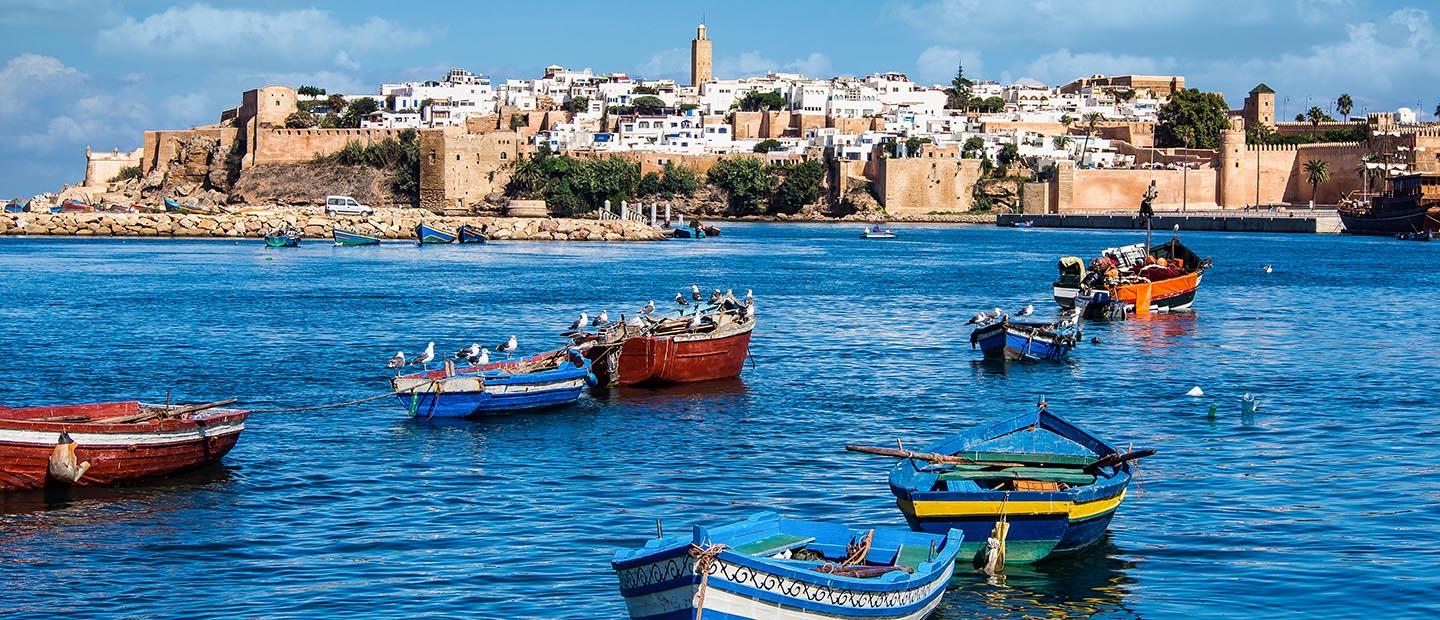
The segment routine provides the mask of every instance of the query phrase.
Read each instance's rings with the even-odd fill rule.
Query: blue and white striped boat
[[[611,561],[632,620],[695,619],[778,619],[783,620],[892,619],[921,620],[939,605],[952,573],[963,535],[958,531],[937,535],[894,529],[855,529],[842,525],[780,518],[775,513],[759,513],[744,521],[711,528],[695,526],[691,535],[652,539],[641,549],[619,551]]]
[[[378,245],[382,242],[379,236],[362,233],[355,231],[336,228],[333,231],[333,237],[336,245],[341,246],[357,246]]]
[[[970,339],[973,348],[978,347],[986,358],[1017,361],[1062,360],[1066,359],[1075,346],[1080,335],[1078,316],[1068,316],[1052,323],[1013,321],[1007,316],[979,326],[972,333]]]
[[[417,225],[416,230],[417,239],[422,244],[446,244],[456,242],[456,233],[422,223]]]
[[[398,376],[392,379],[392,388],[401,402],[413,416],[423,418],[460,418],[561,406],[576,402],[584,389],[595,382],[590,363],[578,350],[562,349],[521,360],[500,362],[457,369],[449,365],[442,369]]]

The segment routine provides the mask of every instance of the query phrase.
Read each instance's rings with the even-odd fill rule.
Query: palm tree
[[[1347,119],[1353,108],[1353,101],[1351,97],[1348,93],[1342,93],[1336,102],[1336,108],[1342,119]]]
[[[1064,149],[1074,141],[1068,135],[1056,135],[1051,139],[1055,149]]]
[[[1318,184],[1326,182],[1330,179],[1330,175],[1327,161],[1315,159],[1304,163],[1303,170],[1307,180],[1312,185],[1312,196],[1310,202],[1310,209],[1313,210],[1315,203],[1315,198]]]
[[[1084,115],[1083,119],[1086,125],[1086,139],[1081,151],[1079,163],[1083,165],[1085,156],[1088,149],[1088,143],[1095,131],[1097,124],[1104,118],[1099,112],[1092,112]]]
[[[1312,124],[1312,137],[1318,129],[1318,124],[1323,121],[1330,120],[1327,115],[1322,109],[1317,106],[1314,106],[1309,109],[1305,115],[1305,119]]]

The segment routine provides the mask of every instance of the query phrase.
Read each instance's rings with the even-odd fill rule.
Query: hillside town
[[[1436,171],[1440,132],[1414,109],[1355,115],[1347,93],[1324,107],[1288,111],[1271,88],[1259,83],[1238,106],[1187,84],[1182,75],[1088,75],[1057,85],[971,80],[959,66],[951,84],[924,85],[896,72],[822,78],[784,72],[722,80],[712,74],[713,41],[702,23],[691,42],[690,83],[550,65],[537,78],[498,81],[457,67],[437,80],[381,84],[373,93],[331,93],[312,85],[268,85],[243,93],[240,106],[220,112],[216,123],[189,129],[146,131],[143,146],[133,152],[88,152],[85,181],[53,197],[80,196],[92,202],[149,200],[174,195],[217,204],[309,205],[327,193],[360,194],[374,201],[452,214],[498,212],[513,198],[545,199],[565,215],[604,208],[609,200],[675,200],[691,213],[834,217],[861,213],[908,219],[1001,211],[1056,213],[1132,210],[1152,184],[1156,209],[1187,210],[1334,205],[1379,187],[1387,173]],[[634,179],[573,196],[556,195],[543,179],[515,174],[523,162],[550,157],[628,162]],[[378,174],[339,175],[327,182],[293,169],[391,140],[414,145],[410,182],[384,183],[386,161]],[[799,185],[790,197],[748,195],[725,182],[740,159],[767,168],[772,192]]]

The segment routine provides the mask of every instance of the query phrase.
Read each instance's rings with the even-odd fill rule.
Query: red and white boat
[[[104,486],[154,478],[217,462],[237,443],[249,412],[243,410],[219,408],[235,401],[191,405],[157,405],[130,401],[74,405],[18,408],[0,407],[0,491],[38,489],[50,486]]]
[[[749,352],[749,345],[755,324],[752,304],[739,302],[730,295],[705,309],[696,309],[699,320],[692,314],[660,319],[646,319],[642,325],[616,323],[603,329],[597,334],[588,334],[576,340],[585,348],[586,356],[593,361],[592,370],[601,385],[673,384],[734,378],[740,375]]]

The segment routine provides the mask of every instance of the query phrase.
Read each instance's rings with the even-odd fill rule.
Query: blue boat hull
[[[1062,360],[1067,358],[1073,348],[1072,340],[1041,336],[1031,336],[1028,332],[1001,325],[996,325],[977,329],[971,342],[980,349],[985,358],[1015,360]]]
[[[487,240],[486,236],[478,229],[468,225],[461,227],[458,231],[458,239],[460,243],[465,244],[477,243],[484,244]]]
[[[377,237],[349,231],[337,230],[332,233],[336,244],[350,246],[373,245],[379,245],[382,241]]]
[[[456,234],[423,224],[417,226],[416,232],[418,241],[423,244],[446,244],[456,242]]]
[[[266,236],[265,241],[267,247],[281,248],[286,247],[298,247],[301,238],[292,236]]]
[[[580,387],[557,389],[513,395],[496,395],[483,392],[460,394],[398,394],[399,401],[417,418],[462,418],[565,406],[576,403],[584,389],[583,381]]]
[[[422,418],[462,418],[563,406],[575,403],[587,386],[595,384],[590,361],[577,351],[570,350],[563,353],[565,358],[553,367],[542,371],[511,374],[522,362],[501,362],[480,368],[458,369],[452,374],[439,370],[397,377],[391,382],[397,397],[411,415]],[[556,355],[560,352],[552,352],[529,360],[533,361],[545,355]]]

